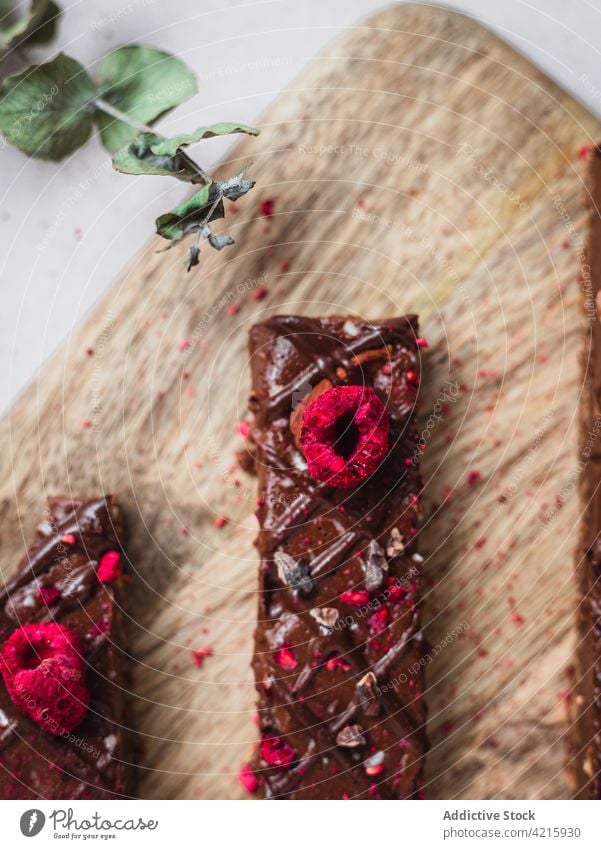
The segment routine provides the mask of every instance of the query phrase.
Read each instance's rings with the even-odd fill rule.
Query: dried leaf
[[[151,124],[176,106],[193,96],[197,90],[196,76],[180,59],[166,52],[150,47],[138,45],[129,45],[115,50],[102,59],[97,68],[97,84],[101,98],[139,124]],[[100,129],[103,143],[109,151],[114,152],[133,139],[139,132],[131,126],[100,110],[96,116]]]
[[[219,251],[223,249],[224,247],[232,245],[236,242],[228,235],[218,235],[210,234],[208,237],[208,241],[211,246],[212,247]]]
[[[191,197],[176,207],[172,211],[161,216],[156,221],[156,232],[164,238],[177,241],[189,234],[198,230],[199,226],[205,219],[211,207],[210,198],[210,185],[206,185]]]
[[[61,13],[59,7],[50,0],[32,0],[26,14],[16,14],[17,3],[9,0],[0,0],[0,49],[5,51],[17,46],[45,44],[54,37],[57,21]]]
[[[160,140],[160,136],[149,133],[140,133],[131,141],[119,149],[113,156],[113,167],[119,172],[132,175],[150,175],[175,177],[180,180],[195,183],[203,182],[203,178],[195,162],[183,152],[179,152],[172,156],[157,155],[152,150],[154,142]]]
[[[0,130],[9,141],[31,157],[50,160],[60,160],[84,144],[90,135],[93,122],[93,111],[92,106],[96,92],[92,81],[80,63],[60,53],[56,58],[47,63],[31,66],[23,72],[9,77],[5,80],[0,93]]]
[[[188,146],[199,142],[204,139],[219,136],[231,134],[244,133],[257,136],[259,134],[259,130],[246,125],[227,122],[222,122],[198,129],[189,134],[182,134],[171,138],[163,139],[153,144],[152,149],[153,153],[158,155],[175,156],[181,147]]]

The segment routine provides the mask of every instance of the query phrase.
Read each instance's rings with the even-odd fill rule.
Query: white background
[[[108,156],[95,140],[60,165],[31,161],[13,148],[0,147],[0,268],[2,292],[0,315],[0,409],[5,409],[47,357],[113,281],[123,267],[133,260],[152,232],[154,218],[184,198],[185,189],[179,183],[158,178],[129,178],[112,173]],[[59,47],[90,67],[110,49],[128,42],[144,42],[179,54],[199,75],[199,93],[160,124],[162,129],[185,131],[216,120],[238,120],[252,124],[275,96],[290,84],[303,66],[341,31],[389,4],[371,0],[146,0],[59,0],[64,12],[57,40],[48,48],[29,54],[37,60],[48,58]],[[601,115],[601,0],[464,0],[447,4],[481,19],[563,84],[595,112]],[[225,148],[219,139],[204,145],[202,163],[210,168]]]

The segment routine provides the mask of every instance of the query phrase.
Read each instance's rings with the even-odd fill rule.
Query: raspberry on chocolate
[[[282,646],[275,652],[274,657],[275,662],[284,669],[292,671],[298,666],[298,661],[291,647],[287,644]]]
[[[113,550],[109,550],[101,558],[97,571],[97,578],[103,583],[110,583],[118,579],[122,572],[122,564],[120,552]]]
[[[310,475],[328,485],[341,488],[354,488],[375,472],[388,451],[389,431],[389,417],[384,405],[372,388],[354,385],[350,386],[336,386],[321,394],[307,406],[304,412],[300,442],[307,462]]]
[[[57,736],[70,732],[82,722],[88,709],[89,693],[84,680],[85,667],[81,647],[76,633],[69,627],[51,622],[27,624],[15,630],[0,650],[0,671],[11,699],[15,705],[48,732]]]
[[[266,736],[262,738],[259,751],[261,759],[270,766],[279,767],[289,767],[297,756],[295,750],[287,743],[277,736]]]

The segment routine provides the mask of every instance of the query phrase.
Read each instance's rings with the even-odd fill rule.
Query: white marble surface
[[[129,178],[112,173],[108,156],[95,140],[60,165],[31,161],[13,148],[0,147],[0,195],[2,308],[0,312],[0,408],[5,409],[50,354],[144,244],[152,230],[154,217],[182,199],[186,190],[179,183],[158,178]],[[109,50],[127,42],[145,42],[179,54],[200,76],[199,94],[168,117],[160,127],[183,131],[216,120],[239,120],[251,123],[309,60],[342,30],[388,4],[370,0],[168,0],[59,0],[65,12],[55,45],[33,53],[37,60],[49,57],[59,47],[90,67]],[[534,61],[601,115],[601,0],[461,0],[447,4],[481,19]],[[210,166],[226,149],[219,139],[203,148],[203,165]]]

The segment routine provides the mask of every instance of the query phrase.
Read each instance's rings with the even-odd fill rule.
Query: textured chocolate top
[[[419,350],[416,344],[417,318],[412,316],[372,322],[351,318],[308,318],[283,315],[252,327],[250,338],[252,385],[250,408],[256,417],[252,430],[259,484],[258,516],[260,527],[257,545],[261,557],[258,618],[253,665],[257,684],[262,744],[252,764],[268,798],[413,798],[419,796],[426,743],[425,728],[426,710],[422,699],[424,646],[420,628],[420,558],[415,546],[420,481],[414,412],[419,380]],[[377,472],[353,490],[334,489],[310,478],[296,437],[294,408],[324,379],[335,385],[363,385],[373,388],[387,408],[390,419],[389,453]]]
[[[75,629],[85,654],[86,684],[90,692],[90,705],[84,721],[69,734],[57,736],[48,733],[13,704],[0,677],[0,799],[101,799],[132,795],[134,787],[125,719],[126,658],[122,651],[122,621],[115,595],[120,593],[123,577],[111,585],[99,583],[96,572],[101,555],[108,550],[119,550],[124,534],[121,516],[112,496],[89,501],[55,498],[50,501],[46,520],[39,526],[33,545],[19,565],[14,576],[0,591],[0,640],[4,641],[17,628],[28,623],[55,622]],[[55,588],[61,594],[52,602]]]
[[[601,799],[601,304],[600,300],[601,282],[601,152],[597,147],[591,159],[589,191],[593,202],[590,210],[587,255],[588,269],[583,268],[583,289],[585,309],[588,320],[583,358],[583,390],[581,398],[581,435],[580,446],[583,471],[580,480],[582,519],[580,533],[580,544],[577,556],[577,569],[582,596],[578,616],[579,628],[578,673],[576,704],[576,735],[572,766],[575,770],[579,794],[582,798]]]

